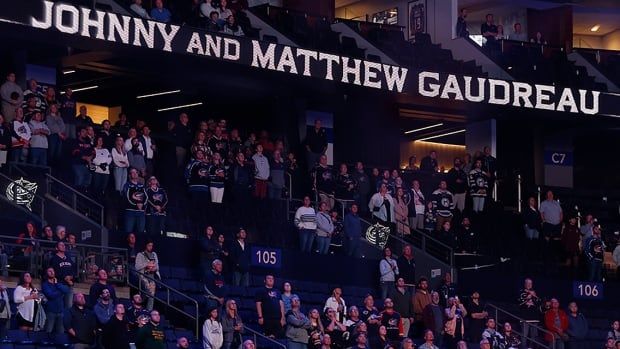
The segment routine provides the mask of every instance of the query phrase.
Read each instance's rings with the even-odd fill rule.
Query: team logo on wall
[[[12,182],[7,186],[6,191],[6,195],[9,200],[13,201],[19,205],[25,206],[32,211],[31,204],[34,199],[38,187],[37,183],[31,182],[23,179],[23,177],[18,180]]]
[[[387,243],[389,237],[390,231],[389,227],[378,224],[374,224],[367,229],[366,234],[366,240],[372,244],[379,246],[380,248],[384,248]]]

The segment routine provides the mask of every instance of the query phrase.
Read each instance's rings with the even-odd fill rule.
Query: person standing
[[[208,311],[208,316],[204,323],[202,328],[203,338],[203,349],[218,349],[222,348],[224,338],[223,337],[223,333],[222,324],[218,321],[219,317],[219,313],[218,308],[213,308]]]
[[[238,286],[249,287],[249,270],[251,262],[251,248],[246,240],[247,236],[247,232],[244,228],[240,228],[236,235],[237,239],[232,244],[230,250],[230,260],[233,265],[233,285]]]
[[[428,281],[425,277],[419,279],[413,300],[413,307],[415,323],[414,326],[416,332],[414,335],[417,337],[422,335],[421,330],[423,327],[424,314],[424,310],[428,304],[432,304],[432,299],[429,288]]]
[[[305,143],[307,158],[306,156],[308,171],[310,172],[316,166],[319,159],[327,150],[328,143],[327,140],[327,134],[326,129],[322,127],[322,123],[320,119],[316,119],[314,124],[314,128],[310,131],[308,133],[306,137]]]
[[[328,253],[332,235],[333,235],[334,231],[334,222],[333,222],[329,212],[329,208],[327,202],[321,202],[319,205],[319,212],[316,216],[316,220],[317,226],[316,233],[317,249],[319,254],[325,255]]]
[[[47,166],[48,162],[47,160],[48,144],[48,138],[50,131],[47,125],[43,119],[43,114],[39,111],[35,112],[33,119],[29,123],[32,135],[30,141],[30,147],[29,162],[34,165],[43,166]]]
[[[358,258],[359,254],[360,238],[361,240],[362,232],[361,221],[358,215],[358,203],[353,203],[349,212],[345,215],[344,224],[344,228],[345,248],[349,257],[353,257]]]
[[[319,155],[319,163],[312,169],[313,187],[320,201],[328,203],[328,209],[333,208],[335,203],[335,177],[332,168],[327,164],[327,155]]]
[[[66,126],[67,137],[72,139],[76,138],[76,128],[75,124],[76,120],[77,108],[76,110],[77,103],[73,96],[73,92],[71,88],[66,88],[65,93],[61,96],[60,101],[60,110],[61,116]]]
[[[463,7],[460,11],[459,17],[458,17],[456,25],[456,36],[458,37],[467,38],[469,37],[469,33],[467,28],[467,24],[466,20],[467,16],[467,9]]]
[[[433,212],[436,218],[436,230],[441,230],[444,223],[447,222],[451,222],[453,215],[452,211],[455,205],[453,194],[447,190],[447,183],[445,180],[441,180],[439,184],[439,188],[432,193],[432,197],[431,201],[433,206]]]
[[[443,308],[439,305],[440,297],[438,292],[434,291],[431,294],[431,303],[426,306],[423,310],[423,324],[425,329],[431,331],[438,336],[435,339],[438,346],[442,347],[443,342],[443,338],[442,334],[444,330],[444,321]]]
[[[252,161],[254,162],[255,170],[255,187],[254,196],[259,199],[265,199],[267,196],[267,186],[268,180],[270,176],[270,168],[269,161],[267,157],[263,155],[263,147],[260,143],[256,147],[256,153],[252,157]]]
[[[150,321],[143,326],[138,331],[135,344],[137,349],[166,349],[166,341],[165,334],[164,330],[160,324],[160,313],[156,310],[152,310],[150,313]]]
[[[567,331],[569,326],[569,320],[567,315],[564,310],[560,309],[559,301],[556,298],[552,298],[550,302],[552,307],[544,314],[544,321],[545,327],[549,332],[545,334],[545,340],[557,349],[564,349],[565,343],[568,339]]]
[[[395,221],[394,212],[394,201],[392,197],[388,192],[386,184],[381,184],[378,192],[373,195],[370,200],[368,206],[372,214],[373,220],[384,226],[392,228]]]
[[[488,182],[489,176],[487,172],[483,169],[482,164],[482,160],[476,159],[474,163],[474,168],[470,171],[469,176],[469,182],[470,194],[472,198],[473,205],[473,209],[472,209],[474,213],[479,213],[484,211],[485,199],[487,197],[489,186]]]
[[[117,349],[130,349],[130,338],[129,333],[130,325],[127,320],[125,314],[125,309],[124,304],[120,303],[115,306],[114,314],[103,328],[102,337],[102,343],[104,348]]]
[[[244,330],[244,325],[238,313],[236,301],[234,300],[230,299],[226,302],[225,311],[221,320],[223,335],[223,349],[241,349],[241,345],[243,340],[242,337]]]
[[[73,306],[65,311],[63,319],[65,329],[66,329],[74,349],[89,349],[95,343],[96,327],[97,327],[96,318],[92,311],[86,308],[85,304],[86,304],[84,295],[81,293],[75,293],[73,301]]]
[[[52,104],[48,110],[45,120],[50,132],[48,139],[49,150],[48,161],[51,165],[56,165],[61,161],[63,143],[67,138],[66,126],[58,109],[58,104]]]
[[[364,170],[364,166],[362,162],[357,162],[355,169],[352,174],[352,177],[357,184],[355,198],[356,198],[356,202],[361,213],[367,213],[365,204],[369,198],[369,196],[371,189],[371,185],[374,186],[374,183],[371,183],[370,179]]]
[[[286,314],[286,325],[287,323],[285,334],[288,341],[287,349],[306,349],[309,338],[308,330],[312,327],[310,321],[300,309],[300,300],[298,296],[294,295],[291,299],[291,309]]]
[[[166,191],[159,186],[159,181],[155,176],[151,176],[148,180],[148,185],[145,191],[147,201],[146,210],[147,232],[150,235],[163,235],[166,231],[166,207],[168,203],[168,197]]]
[[[151,130],[149,126],[144,126],[141,131],[141,135],[138,137],[143,149],[144,153],[144,158],[146,165],[146,173],[145,177],[153,176],[154,172],[154,161],[156,153],[157,148],[155,143],[151,135]]]
[[[426,203],[424,195],[420,188],[420,182],[417,180],[413,180],[412,183],[409,195],[410,195],[411,199],[409,207],[409,225],[411,229],[417,229],[421,230],[424,229],[424,219],[425,209]]]
[[[439,168],[437,158],[437,151],[433,150],[428,153],[430,154],[421,159],[420,168],[421,171],[430,172],[438,172]]]
[[[16,109],[21,107],[24,99],[23,92],[22,88],[15,82],[16,76],[14,72],[9,72],[6,77],[6,81],[0,87],[0,93],[2,100],[2,107],[1,112],[5,117],[7,122],[11,122],[14,118]]]
[[[64,333],[63,320],[63,316],[65,309],[65,296],[71,294],[71,289],[61,281],[61,282],[56,278],[54,268],[50,267],[46,269],[46,278],[42,284],[42,291],[47,299],[47,301],[44,306],[46,317],[45,331],[50,334],[58,335]]]
[[[12,314],[9,300],[7,288],[2,280],[0,280],[0,298],[4,303],[4,309],[0,309],[0,340],[4,340],[7,336],[8,331]]]
[[[576,302],[571,302],[568,306],[569,313],[568,316],[568,328],[566,332],[568,336],[568,349],[588,349],[588,344],[586,340],[589,328],[587,319],[579,310]]]
[[[385,247],[383,251],[383,258],[379,264],[380,278],[381,294],[381,298],[383,299],[387,298],[389,294],[394,288],[396,278],[399,274],[398,264],[396,260],[392,258],[392,252],[389,247]]]
[[[88,137],[88,133],[86,128],[78,129],[78,138],[73,142],[74,146],[71,153],[72,155],[72,166],[74,177],[74,186],[83,192],[87,192],[92,180],[90,168],[91,163],[95,155],[95,153],[91,143],[92,140]]]
[[[592,230],[592,235],[586,242],[584,249],[588,265],[588,275],[589,281],[600,282],[602,281],[602,274],[605,246],[605,245],[601,237],[601,227],[597,223]]]
[[[12,141],[10,153],[10,160],[13,162],[26,162],[32,134],[29,124],[24,119],[24,114],[22,108],[16,108],[15,117],[10,123],[9,129],[12,137],[11,140]]]
[[[393,303],[394,310],[400,314],[403,324],[403,332],[405,337],[408,337],[410,329],[413,324],[413,311],[411,299],[412,299],[412,295],[408,288],[406,287],[404,279],[399,276],[396,282],[396,286],[390,293],[388,297],[392,299]]]
[[[65,294],[65,308],[70,308],[72,305],[74,280],[77,273],[77,266],[66,253],[66,245],[63,241],[56,242],[56,253],[50,260],[50,266],[55,270],[55,277],[57,277],[69,288],[70,292]]]
[[[280,292],[274,288],[274,284],[275,280],[273,275],[265,275],[265,287],[257,292],[255,300],[258,318],[258,322],[261,326],[265,335],[274,338],[279,338],[285,323],[284,304],[281,298]]]
[[[185,165],[187,156],[187,150],[191,144],[192,140],[192,131],[189,125],[189,116],[185,113],[181,113],[179,116],[178,121],[175,122],[173,127],[170,131],[173,140],[175,145],[175,149],[176,163],[178,168],[181,168]]]
[[[295,213],[294,224],[299,229],[300,245],[301,252],[312,252],[312,247],[315,237],[317,226],[315,209],[311,205],[311,199],[306,195],[303,200],[303,206],[299,207]]]
[[[145,229],[145,211],[147,198],[144,186],[139,177],[138,169],[132,168],[129,171],[129,179],[125,184],[123,188],[123,195],[125,199],[125,207],[124,228],[126,233],[142,233]]]
[[[468,174],[464,171],[462,166],[462,162],[460,158],[454,158],[454,167],[448,171],[448,189],[453,193],[456,207],[462,214],[465,208],[465,202],[468,183]]]
[[[95,147],[94,148],[95,155],[92,161],[94,167],[93,182],[93,194],[97,199],[101,200],[105,197],[105,193],[107,189],[110,172],[110,165],[112,162],[112,157],[108,149],[104,147],[104,138],[99,135],[94,140]]]
[[[135,270],[144,275],[139,275],[140,282],[142,283],[142,287],[148,296],[147,307],[148,311],[153,309],[155,292],[156,288],[155,278],[161,279],[159,271],[159,263],[157,253],[153,250],[154,245],[152,241],[148,241],[145,245],[145,250],[136,256]]]
[[[464,323],[464,319],[467,314],[467,311],[457,298],[452,297],[448,299],[447,307],[444,311],[444,315],[446,319],[444,330],[444,340],[447,348],[456,348],[456,343],[464,339],[465,328]]]
[[[129,164],[128,155],[124,148],[124,141],[122,137],[119,136],[115,138],[114,146],[111,150],[111,154],[113,167],[114,187],[118,195],[121,195],[127,179]]]
[[[112,284],[108,284],[108,274],[105,269],[101,268],[97,273],[98,278],[96,282],[90,287],[89,292],[89,299],[88,301],[89,307],[93,307],[95,305],[104,289],[107,289],[110,294],[111,299],[115,302],[117,302],[117,298],[115,290]]]

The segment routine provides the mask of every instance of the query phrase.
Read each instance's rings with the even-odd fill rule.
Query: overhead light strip
[[[462,129],[460,130],[454,131],[441,134],[437,135],[435,135],[419,139],[417,140],[419,141],[423,141],[427,140],[434,139],[455,134],[463,133],[466,132],[466,129]]]
[[[76,70],[66,70],[64,71],[63,72],[64,75],[72,74],[76,72]]]
[[[90,86],[79,88],[72,89],[72,92],[78,92],[82,91],[96,89],[100,87],[97,85],[93,85],[95,86]],[[61,91],[61,94],[65,94],[65,91]]]
[[[199,103],[195,103],[189,104],[176,106],[158,109],[157,111],[160,112],[178,109],[190,107],[199,106],[203,104],[203,102],[197,102]]]
[[[179,89],[175,90],[166,91],[155,93],[150,94],[142,95],[136,97],[137,99],[141,99],[145,98],[154,97],[158,96],[172,94],[179,93],[182,91]]]
[[[417,132],[424,130],[425,130],[441,126],[445,125],[443,123],[439,123],[437,124],[428,126],[410,130],[404,132],[404,134],[409,134]]]

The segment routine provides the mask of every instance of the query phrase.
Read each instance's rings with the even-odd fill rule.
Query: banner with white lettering
[[[83,38],[101,40],[114,44],[134,46],[167,52],[196,55],[211,59],[232,62],[259,69],[276,71],[281,73],[304,77],[309,77],[400,93],[407,93],[431,98],[497,105],[509,107],[590,115],[620,116],[620,95],[604,92],[494,79],[428,71],[414,72],[405,67],[363,60],[314,50],[207,32],[194,28],[152,21],[46,0],[22,0],[0,9],[0,21]]]

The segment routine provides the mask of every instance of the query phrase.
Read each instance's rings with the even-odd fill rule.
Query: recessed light
[[[592,27],[590,29],[591,32],[596,32],[600,29],[600,25],[598,24],[596,25],[595,25]]]
[[[409,134],[432,128],[438,127],[443,125],[443,123],[439,123],[432,125],[423,127],[416,129],[409,130],[404,132],[404,134]]]
[[[177,90],[173,90],[160,92],[142,95],[135,98],[140,99],[158,96],[170,94],[180,93],[182,91],[178,89]]]
[[[196,102],[198,103],[193,103],[189,104],[181,105],[170,107],[165,108],[161,108],[157,110],[159,112],[172,110],[190,107],[198,106],[204,104],[201,102]]]
[[[76,72],[75,70],[66,70],[64,71],[63,72],[64,75],[72,74]]]

